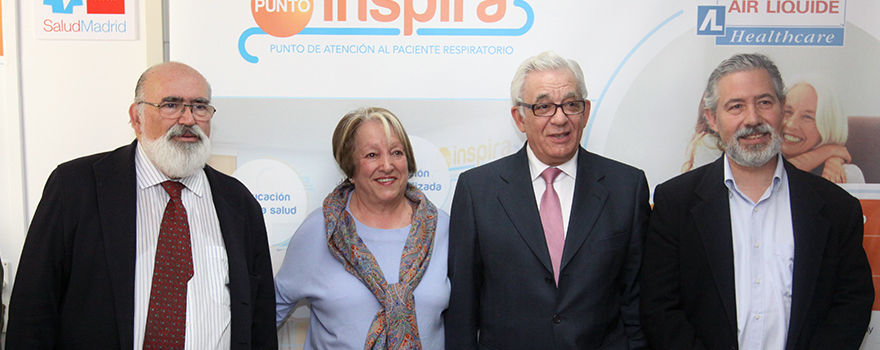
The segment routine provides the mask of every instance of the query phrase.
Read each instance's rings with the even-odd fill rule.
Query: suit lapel
[[[609,194],[608,190],[601,182],[605,175],[603,171],[595,167],[589,159],[592,155],[580,147],[578,154],[578,167],[572,205],[560,270],[562,270],[578,251],[590,235],[592,230],[601,214]]]
[[[506,185],[498,195],[499,200],[508,217],[515,227],[522,238],[548,271],[553,271],[536,201],[531,179],[526,149],[527,143],[519,152],[510,158],[507,165],[499,176]]]
[[[96,179],[97,191],[98,212],[101,222],[106,258],[114,300],[121,348],[131,348],[133,341],[135,267],[136,251],[136,203],[137,189],[134,159],[136,141],[128,146],[115,150],[94,164],[93,168]]]
[[[245,343],[250,342],[250,316],[245,315],[245,311],[250,307],[251,298],[248,262],[246,258],[249,246],[244,236],[247,229],[247,224],[241,208],[238,208],[227,199],[225,188],[218,179],[219,173],[209,166],[205,166],[204,170],[210,186],[216,212],[225,246],[228,264],[229,287],[230,299],[232,303],[230,331],[232,344]]]
[[[692,208],[691,212],[701,239],[717,289],[722,301],[728,322],[733,334],[737,333],[734,264],[728,188],[724,184],[724,155],[710,166],[695,192],[700,201]]]
[[[806,176],[811,176],[797,169],[786,161],[785,166],[788,177],[795,250],[794,255],[795,259],[792,277],[792,295],[790,321],[786,349],[793,349],[804,323],[814,292],[822,258],[831,223],[820,215],[820,210],[825,204],[822,198],[807,181]]]

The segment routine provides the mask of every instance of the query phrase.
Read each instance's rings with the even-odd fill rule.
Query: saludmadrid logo
[[[466,4],[464,0],[427,0],[416,9],[412,0],[394,1],[388,0],[324,0],[320,11],[315,10],[316,0],[251,0],[251,12],[258,27],[247,28],[239,37],[238,50],[243,59],[251,63],[257,63],[259,58],[247,52],[245,45],[249,37],[256,35],[269,35],[279,38],[286,38],[296,35],[355,36],[521,36],[530,30],[534,21],[534,13],[530,5],[524,0],[513,0],[512,7],[508,7],[508,0],[494,0],[470,1]],[[499,22],[513,11],[521,11],[527,20],[520,26],[512,28],[500,27]],[[489,50],[502,53],[513,49],[508,47],[453,47],[435,48],[448,51]],[[474,27],[466,28],[465,18],[474,18]],[[429,45],[422,49],[436,50]],[[309,45],[299,45],[306,51]]]
[[[53,15],[59,15],[58,17],[46,18],[42,21],[42,30],[47,33],[125,33],[127,30],[127,21],[123,19],[103,19],[99,20],[89,19],[75,19],[71,20],[69,15],[74,15],[74,9],[84,5],[83,0],[42,0],[43,6],[50,6]],[[125,15],[125,4],[124,0],[85,0],[85,15]]]

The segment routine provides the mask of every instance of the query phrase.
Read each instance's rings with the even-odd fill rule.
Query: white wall
[[[0,256],[9,267],[7,279],[11,284],[14,278],[27,226],[40,198],[43,186],[48,176],[57,164],[81,156],[113,149],[134,139],[134,134],[129,124],[127,111],[134,94],[134,86],[140,73],[150,65],[161,62],[163,57],[162,0],[145,0],[137,2],[138,38],[132,41],[43,40],[35,39],[34,6],[44,6],[41,1],[0,0],[2,5],[5,64],[0,65],[0,168]],[[8,303],[9,285],[3,292],[4,304]]]

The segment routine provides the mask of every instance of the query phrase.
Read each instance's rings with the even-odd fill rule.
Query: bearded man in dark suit
[[[138,140],[113,151],[84,157],[59,165],[50,175],[27,235],[11,297],[6,346],[10,349],[147,349],[162,343],[172,348],[277,349],[277,339],[274,320],[274,287],[265,226],[260,206],[242,183],[205,165],[210,153],[210,122],[216,110],[210,104],[211,92],[208,83],[198,71],[182,63],[168,62],[150,68],[142,74],[135,88],[135,100],[128,113]],[[184,285],[170,288],[172,278]]]
[[[738,54],[722,62],[711,74],[704,95],[704,114],[710,127],[720,137],[725,153],[717,161],[681,175],[657,186],[645,250],[641,297],[644,328],[653,348],[681,350],[690,349],[859,349],[870,319],[874,295],[871,271],[863,246],[863,219],[860,203],[840,187],[820,177],[799,170],[780,156],[785,88],[777,66],[766,56],[759,54]]]

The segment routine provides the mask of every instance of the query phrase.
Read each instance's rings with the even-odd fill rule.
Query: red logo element
[[[87,0],[86,8],[88,14],[125,14],[125,0]]]

